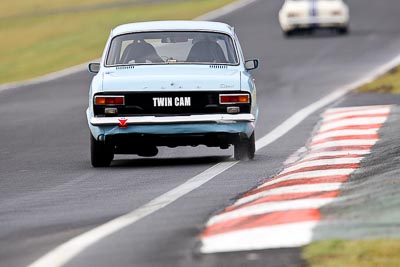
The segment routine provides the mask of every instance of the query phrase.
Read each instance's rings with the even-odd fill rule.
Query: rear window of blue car
[[[161,32],[143,32],[120,35],[113,38],[110,44],[106,61],[106,66],[138,64],[221,64],[238,65],[238,57],[235,45],[232,39],[229,35],[221,33],[197,31],[185,32],[169,32],[163,31]]]

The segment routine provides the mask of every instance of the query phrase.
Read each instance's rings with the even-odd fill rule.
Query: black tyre
[[[234,145],[234,158],[237,160],[251,160],[254,158],[255,154],[255,138],[254,131],[251,136],[248,138],[244,138],[242,139]]]
[[[114,152],[111,146],[104,143],[105,142],[100,142],[94,139],[95,138],[91,135],[90,134],[90,139],[91,163],[93,167],[108,167],[111,163],[114,157]]]
[[[340,35],[344,35],[348,34],[349,30],[348,27],[341,27],[343,28],[338,28],[337,31]]]
[[[283,33],[284,37],[289,38],[293,36],[295,32],[294,30],[290,30],[286,31],[283,31]]]

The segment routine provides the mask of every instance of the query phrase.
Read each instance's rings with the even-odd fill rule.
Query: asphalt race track
[[[86,123],[85,112],[91,75],[84,71],[52,81],[0,92],[0,266],[12,267],[27,266],[54,248],[72,238],[93,228],[136,209],[218,163],[231,160],[232,150],[223,151],[202,147],[194,148],[162,149],[158,157],[148,159],[131,156],[118,156],[109,169],[94,169],[89,164],[89,131]],[[282,0],[260,0],[220,19],[235,27],[247,58],[258,57],[261,61],[261,68],[254,72],[258,89],[258,100],[261,108],[256,139],[264,136],[297,111],[320,99],[337,88],[360,78],[400,54],[400,31],[398,13],[400,2],[396,0],[369,1],[361,0],[348,0],[351,10],[351,31],[349,36],[340,36],[326,32],[284,39],[278,25],[277,16]],[[285,266],[302,263],[296,249],[271,250],[254,257],[251,253],[222,254],[204,256],[198,253],[198,236],[208,218],[232,202],[240,194],[252,188],[264,179],[277,173],[286,159],[306,142],[319,118],[320,110],[277,141],[259,151],[253,162],[241,162],[170,205],[89,247],[65,266]],[[367,97],[360,101],[369,102]]]

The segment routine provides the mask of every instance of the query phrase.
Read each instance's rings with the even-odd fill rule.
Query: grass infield
[[[303,251],[303,258],[308,261],[310,267],[375,267],[379,266],[386,267],[398,267],[400,263],[400,240],[390,239],[385,240],[371,240],[355,241],[333,240],[318,242],[316,242],[306,247]]]
[[[362,86],[355,91],[360,92],[366,92],[385,93],[400,94],[400,67],[396,67],[398,68],[394,68],[386,74],[382,76],[370,83],[366,84]]]
[[[192,19],[203,14],[232,2],[234,0],[174,0],[168,1],[132,0],[128,1],[116,0],[64,0],[60,1],[40,0],[27,0],[23,1],[7,0],[2,0],[0,12],[0,34],[3,38],[0,44],[0,84],[4,83],[24,80],[69,67],[100,57],[111,29],[120,24],[143,21]]]

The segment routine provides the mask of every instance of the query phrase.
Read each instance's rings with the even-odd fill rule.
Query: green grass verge
[[[3,7],[0,12],[0,36],[8,36],[0,41],[0,83],[19,81],[31,78],[68,67],[100,57],[111,29],[120,24],[141,21],[191,19],[227,4],[234,0],[200,0],[172,1],[155,4],[146,4],[142,1],[136,1],[137,5],[100,8],[90,8],[90,4],[93,4],[94,0],[69,1],[29,0],[26,6],[24,1],[17,1],[5,0],[4,6],[9,8],[9,15],[5,15]],[[20,6],[22,10],[12,12]],[[107,3],[118,2],[122,1],[108,1]],[[48,8],[43,10],[42,6]]]
[[[304,259],[308,261],[310,267],[390,267],[396,267],[400,266],[400,240],[376,240],[354,241],[330,240],[329,241],[317,242],[305,247],[303,254]]]
[[[364,85],[357,89],[356,92],[368,92],[383,93],[400,94],[400,67],[398,67],[393,69],[386,74],[382,76],[370,83]],[[399,265],[400,267],[400,262]]]

